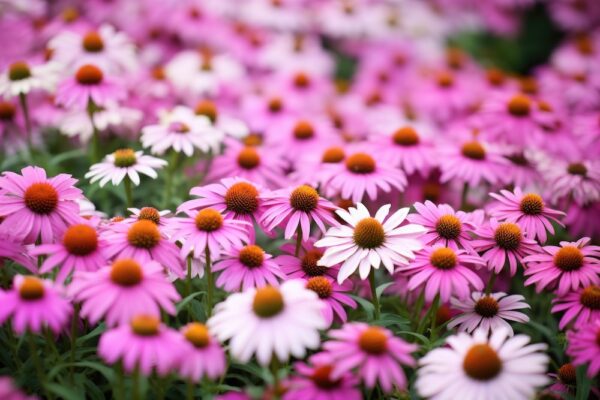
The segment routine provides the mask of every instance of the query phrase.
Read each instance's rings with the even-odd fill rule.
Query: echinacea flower
[[[570,163],[552,158],[545,161],[540,164],[540,169],[544,175],[547,185],[548,194],[551,201],[555,203],[563,198],[570,197],[581,206],[600,199],[600,162],[593,160],[584,160]]]
[[[0,179],[0,186],[3,190],[0,194],[0,213],[4,218],[0,230],[16,237],[21,238],[27,243],[33,243],[40,237],[42,243],[50,243],[69,226],[79,221],[79,206],[76,200],[82,198],[82,192],[73,185],[78,181],[67,174],[61,174],[47,179],[45,170],[39,167],[29,166],[21,170],[21,175],[11,172],[4,172]]]
[[[161,323],[159,317],[143,314],[139,314],[132,318],[130,322],[121,325],[102,334],[98,346],[98,354],[106,363],[113,364],[121,360],[126,373],[131,373],[138,369],[144,376],[149,376],[154,370],[160,376],[165,376],[174,371],[185,352],[188,348],[181,334]]]
[[[153,261],[142,263],[133,259],[119,258],[110,265],[95,272],[81,271],[75,271],[72,283],[68,286],[68,291],[75,301],[82,302],[81,315],[86,318],[93,324],[97,323],[101,318],[105,318],[108,326],[114,326],[128,323],[133,316],[142,313],[156,316],[160,316],[161,309],[170,314],[176,313],[174,303],[181,298],[172,284],[168,281],[161,265]]]
[[[298,236],[302,233],[302,240],[307,241],[310,235],[311,222],[314,222],[322,232],[326,232],[325,223],[332,225],[337,225],[338,223],[334,217],[333,212],[337,207],[326,199],[320,196],[318,192],[312,187],[307,185],[302,185],[295,188],[292,187],[271,192],[264,195],[265,201],[264,200],[265,211],[261,219],[261,223],[267,231],[273,230],[276,226],[285,225],[284,238],[289,239],[297,232]]]
[[[33,273],[37,272],[37,267],[35,264],[34,260],[29,254],[25,245],[17,238],[4,232],[0,233],[0,259],[9,259],[21,265]]]
[[[525,285],[535,284],[538,292],[545,288],[555,290],[559,297],[583,287],[600,284],[600,246],[589,245],[591,239],[584,237],[575,242],[562,241],[559,246],[544,246],[541,253],[528,256],[522,261],[527,265],[524,274],[527,278]]]
[[[56,65],[51,63],[40,65],[30,65],[26,62],[22,61],[16,61],[9,65],[7,71],[0,75],[0,96],[7,98],[23,95],[27,95],[31,91],[41,89],[47,91],[51,91],[54,87],[56,83],[56,78],[58,77]]]
[[[564,329],[569,323],[573,322],[576,327],[592,321],[600,319],[600,286],[596,285],[590,285],[576,291],[570,292],[563,296],[559,297],[553,299],[553,306],[551,310],[553,313],[560,312],[565,312],[559,323],[559,329]]]
[[[104,249],[106,242],[100,238],[96,229],[92,224],[83,222],[69,226],[63,235],[61,241],[40,245],[31,250],[30,253],[35,256],[48,255],[42,264],[39,271],[42,274],[50,272],[53,268],[60,267],[56,277],[56,282],[63,283],[70,273],[74,271],[96,271],[106,264],[106,258],[104,254]]]
[[[196,322],[192,322],[181,328],[181,332],[188,344],[188,348],[181,360],[177,369],[178,374],[182,377],[198,383],[205,377],[214,381],[225,373],[226,369],[226,359],[224,350],[219,343],[210,333],[206,325]]]
[[[140,220],[148,220],[154,223],[160,227],[165,228],[169,226],[170,222],[169,218],[164,218],[172,212],[169,210],[162,210],[160,211],[153,207],[144,207],[140,209],[136,208],[131,208],[127,209],[133,214],[131,216],[123,220],[124,223],[133,223]]]
[[[512,192],[505,190],[500,191],[500,194],[492,193],[489,195],[500,202],[489,211],[491,215],[501,221],[506,221],[516,223],[523,227],[525,236],[530,239],[538,239],[541,243],[545,243],[547,239],[546,230],[554,236],[554,229],[551,222],[554,222],[561,226],[565,226],[557,219],[565,215],[563,212],[549,208],[545,203],[541,196],[535,193],[524,193],[518,187]]]
[[[327,276],[335,279],[338,273],[339,267],[336,265],[329,267],[319,265],[319,261],[325,252],[315,247],[315,239],[310,239],[301,243],[301,251],[298,257],[294,256],[296,244],[288,243],[284,244],[280,249],[284,254],[280,255],[275,258],[275,262],[280,266],[282,271],[287,275],[288,279],[307,279],[318,276]]]
[[[269,253],[268,255],[262,248],[255,244],[250,244],[245,246],[231,249],[227,253],[221,260],[213,265],[212,270],[216,272],[222,271],[215,284],[229,292],[244,290],[263,287],[268,285],[273,286],[279,286],[279,280],[285,279],[285,275]]]
[[[344,323],[347,321],[347,314],[344,309],[344,305],[354,309],[358,304],[347,294],[352,290],[353,286],[352,281],[347,281],[342,284],[339,284],[331,278],[324,276],[317,276],[309,278],[306,282],[306,288],[315,292],[324,304],[323,311],[323,315],[329,327],[335,319],[334,318]]]
[[[424,245],[417,239],[426,231],[422,226],[414,224],[400,226],[407,216],[409,208],[402,208],[386,219],[389,213],[390,205],[382,206],[377,212],[375,217],[371,217],[366,207],[358,202],[357,208],[351,207],[347,211],[342,209],[336,211],[339,216],[351,226],[332,227],[328,230],[323,238],[315,243],[315,247],[326,247],[325,252],[317,264],[330,267],[343,262],[337,278],[340,284],[344,281],[358,269],[361,279],[366,279],[373,269],[379,269],[382,264],[393,275],[395,265],[406,265],[415,258],[414,252],[420,250]]]
[[[274,356],[281,362],[287,361],[290,355],[299,358],[304,357],[307,349],[316,349],[320,343],[319,330],[327,328],[322,313],[322,305],[316,293],[305,288],[301,280],[290,280],[285,282],[278,288],[268,286],[258,289],[250,289],[241,293],[231,294],[224,302],[217,304],[214,315],[207,321],[210,331],[221,341],[229,340],[230,355],[243,362],[248,362],[255,353],[259,365],[267,366]]]
[[[119,185],[124,178],[128,178],[135,186],[139,185],[140,181],[139,174],[143,174],[148,176],[153,179],[159,177],[155,170],[166,166],[167,162],[161,159],[147,155],[144,155],[142,151],[134,151],[128,148],[117,150],[113,153],[106,156],[102,162],[91,166],[89,172],[86,173],[85,178],[90,178],[91,183],[98,181],[101,188],[109,181],[115,186]]]
[[[98,106],[103,106],[116,101],[123,99],[126,94],[124,88],[118,83],[106,77],[102,69],[95,65],[91,64],[86,64],[78,68],[73,77],[68,78],[59,84],[57,89],[55,102],[68,108],[75,107],[82,109],[86,109],[91,104]]]
[[[491,336],[483,329],[476,330],[472,336],[466,333],[460,333],[446,339],[447,346],[436,348],[419,360],[420,367],[417,373],[416,388],[420,396],[431,399],[442,399],[459,398],[463,400],[478,400],[483,398],[491,400],[527,400],[533,397],[537,388],[546,384],[549,380],[545,373],[549,360],[548,356],[542,352],[548,347],[544,344],[529,344],[530,338],[524,335],[509,336],[509,330],[501,328],[492,332]]]
[[[13,280],[13,287],[7,291],[0,291],[0,301],[2,305],[0,309],[0,324],[12,317],[12,327],[17,334],[24,334],[27,330],[40,335],[47,326],[55,335],[65,328],[72,311],[72,307],[68,300],[61,294],[62,288],[57,287],[50,281],[31,276],[16,275]]]
[[[567,332],[567,347],[566,352],[572,360],[573,365],[578,366],[588,364],[587,371],[588,377],[592,378],[597,375],[600,370],[600,318],[588,323],[580,325],[575,330]]]
[[[479,292],[474,292],[467,298],[462,300],[454,298],[451,299],[452,308],[462,312],[450,321],[447,326],[451,329],[457,326],[459,331],[463,331],[471,333],[478,328],[488,333],[493,332],[497,329],[504,328],[508,330],[510,337],[514,334],[513,329],[507,321],[514,321],[525,323],[529,321],[529,317],[525,314],[516,310],[531,308],[528,304],[524,302],[525,298],[521,295],[511,295],[501,292],[486,294]]]
[[[483,283],[480,277],[473,271],[471,266],[482,266],[486,263],[478,256],[467,253],[463,250],[457,250],[438,245],[424,248],[409,265],[400,266],[398,270],[409,277],[408,290],[412,291],[422,287],[426,301],[431,302],[438,296],[442,303],[449,302],[451,295],[463,299],[471,293],[471,288],[478,290],[483,289]]]
[[[394,336],[390,330],[377,326],[372,326],[359,322],[345,324],[339,329],[331,330],[328,335],[331,339],[323,344],[323,348],[330,354],[334,362],[332,377],[336,378],[349,371],[355,370],[367,387],[373,388],[378,382],[384,392],[389,393],[395,387],[401,390],[406,390],[407,380],[401,365],[413,367],[416,362],[411,355],[418,347]]]

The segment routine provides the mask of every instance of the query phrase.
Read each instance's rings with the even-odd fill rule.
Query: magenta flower
[[[318,264],[324,252],[314,246],[315,240],[311,238],[301,243],[301,255],[294,257],[295,249],[295,244],[289,243],[285,243],[280,249],[285,253],[273,259],[280,267],[283,272],[287,275],[288,279],[307,279],[318,276],[327,276],[336,279],[339,270],[339,266],[326,267]]]
[[[538,252],[540,248],[536,241],[526,237],[518,224],[510,222],[504,222],[500,223],[493,218],[489,222],[481,227],[476,234],[480,237],[472,242],[473,247],[479,252],[484,253],[480,256],[487,262],[488,268],[498,274],[505,268],[507,259],[511,277],[516,274],[517,267],[517,263],[523,264],[523,260],[526,256]]]
[[[29,396],[18,388],[10,377],[6,376],[0,376],[0,398],[7,400],[38,400],[38,396]]]
[[[584,160],[570,163],[552,158],[540,164],[540,169],[546,178],[548,195],[551,201],[555,203],[561,199],[571,197],[579,204],[581,205],[600,200],[600,162],[596,160]]]
[[[119,258],[109,266],[103,268],[96,272],[76,271],[72,282],[68,288],[68,293],[77,301],[82,303],[81,315],[86,318],[93,324],[97,323],[100,319],[105,318],[108,326],[114,326],[128,323],[132,317],[141,313],[151,315],[160,316],[161,308],[171,315],[175,314],[174,303],[181,299],[172,283],[168,281],[161,265],[153,261],[140,262],[132,259],[124,258]]]
[[[570,322],[574,322],[574,326],[579,326],[592,321],[600,319],[600,287],[597,285],[591,285],[557,298],[553,299],[553,306],[551,310],[553,313],[560,312],[565,312],[560,321],[559,325],[559,329],[564,329]]]
[[[181,332],[188,344],[185,356],[181,358],[180,362],[177,368],[178,374],[182,377],[198,383],[205,377],[214,381],[226,372],[226,358],[224,350],[219,343],[210,333],[205,325],[201,323],[193,322],[181,328]]]
[[[593,321],[582,325],[575,330],[567,332],[567,347],[566,352],[572,360],[573,365],[577,366],[589,363],[587,370],[588,377],[592,378],[600,372],[600,318]]]
[[[306,282],[306,288],[314,291],[325,305],[323,308],[323,315],[328,326],[331,326],[335,318],[343,323],[347,322],[347,315],[343,307],[345,305],[351,308],[356,308],[357,304],[347,293],[352,291],[353,285],[351,281],[347,281],[342,284],[338,284],[334,279],[324,276],[316,276],[309,278]]]
[[[235,247],[227,251],[225,256],[218,262],[214,264],[212,270],[216,272],[222,271],[215,284],[229,292],[244,290],[251,288],[260,288],[268,285],[275,286],[279,286],[279,280],[283,280],[287,277],[281,270],[278,264],[273,260],[271,255],[266,253],[262,248],[254,244],[250,244],[242,247]]]
[[[0,186],[3,190],[0,194],[0,214],[5,218],[0,225],[0,233],[6,233],[17,238],[22,238],[28,244],[33,243],[40,237],[42,243],[49,243],[54,241],[56,236],[61,234],[70,225],[79,221],[79,206],[77,201],[83,197],[81,190],[73,186],[78,181],[67,174],[61,174],[47,179],[45,170],[39,167],[29,166],[21,170],[21,175],[11,172],[4,172],[0,179]]]
[[[106,363],[113,364],[122,360],[125,372],[130,373],[137,369],[144,375],[149,376],[154,369],[158,375],[165,376],[176,368],[188,347],[180,333],[160,323],[159,317],[140,314],[134,317],[129,323],[123,324],[102,334],[98,346],[98,354]]]
[[[123,99],[126,94],[125,90],[118,84],[111,79],[107,79],[102,69],[95,65],[91,64],[86,64],[78,68],[74,77],[71,77],[60,83],[57,89],[55,102],[68,108],[76,107],[84,110],[90,102],[98,106],[103,106],[109,103]]]
[[[0,302],[2,306],[0,310],[0,323],[4,323],[12,316],[12,325],[15,332],[21,334],[30,331],[37,334],[42,333],[46,326],[56,334],[61,332],[67,324],[72,311],[72,307],[68,300],[63,297],[60,288],[54,287],[52,282],[31,276],[16,275],[13,280],[13,288],[7,291],[0,291]]]
[[[356,322],[343,325],[341,329],[332,330],[328,333],[331,339],[323,344],[323,348],[331,355],[334,365],[332,376],[335,379],[342,376],[349,371],[356,369],[358,376],[362,379],[366,386],[372,388],[378,382],[385,393],[391,392],[394,386],[401,390],[406,390],[407,379],[400,365],[415,366],[415,359],[409,354],[417,350],[417,346],[406,342],[400,338],[394,337],[391,331],[382,327],[370,326],[364,323]]]
[[[265,211],[261,219],[261,223],[267,231],[271,231],[277,226],[285,225],[284,237],[289,240],[296,233],[302,232],[302,240],[307,241],[310,235],[311,222],[315,222],[323,234],[326,230],[324,223],[335,226],[338,225],[333,213],[338,207],[319,195],[315,189],[307,185],[302,185],[295,188],[290,187],[265,194]]]
[[[9,259],[23,266],[33,273],[37,272],[37,266],[36,266],[33,258],[29,255],[26,247],[18,239],[4,233],[0,233],[0,259]]]
[[[140,220],[148,220],[156,224],[161,228],[169,228],[170,224],[169,218],[165,218],[171,213],[170,210],[162,210],[160,211],[153,207],[144,207],[140,209],[136,208],[131,208],[127,209],[133,214],[127,218],[122,221],[127,224],[132,224]]]
[[[525,285],[535,284],[537,293],[546,288],[555,290],[560,297],[571,291],[575,291],[582,287],[600,284],[600,246],[588,245],[591,239],[584,237],[575,242],[560,242],[560,246],[546,246],[541,248],[542,253],[528,256],[523,261],[527,266],[524,273],[527,278]]]

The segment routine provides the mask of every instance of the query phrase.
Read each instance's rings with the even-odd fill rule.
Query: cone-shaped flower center
[[[205,324],[195,322],[187,325],[187,326],[184,332],[184,337],[197,348],[205,348],[210,342],[210,337],[208,329]]]
[[[12,103],[4,101],[0,101],[0,120],[3,121],[11,121],[13,120],[16,113],[16,108]]]
[[[243,139],[243,142],[245,146],[252,147],[260,146],[263,142],[262,136],[260,134],[252,133],[251,133]]]
[[[238,164],[241,168],[249,170],[256,168],[260,163],[260,157],[257,151],[252,147],[244,147],[239,153],[237,159]]]
[[[554,256],[553,260],[556,267],[557,267],[563,271],[566,272],[578,270],[582,267],[584,262],[584,258],[583,254],[580,249],[574,246],[566,246],[559,249]]]
[[[333,287],[330,281],[326,278],[322,276],[317,276],[309,279],[306,285],[306,288],[313,291],[318,294],[319,298],[324,299],[329,298],[333,292]]]
[[[311,82],[310,78],[306,73],[300,72],[295,75],[293,81],[294,85],[298,88],[306,88],[310,86]]]
[[[480,298],[475,304],[474,310],[478,314],[486,318],[490,318],[494,316],[498,313],[499,309],[499,303],[491,296],[487,295]]]
[[[136,157],[135,152],[131,149],[125,148],[127,149],[121,149],[117,150],[113,153],[114,159],[114,165],[120,168],[130,167],[136,164]]]
[[[239,182],[232,185],[227,191],[224,198],[227,210],[240,214],[246,215],[253,214],[258,209],[259,203],[258,197],[259,195],[258,190],[252,184],[245,182]]]
[[[374,159],[369,155],[365,153],[355,153],[348,157],[345,163],[347,170],[354,173],[359,174],[366,174],[374,172],[376,167],[376,163]]]
[[[521,117],[528,116],[530,112],[531,106],[531,101],[528,96],[521,94],[517,94],[512,97],[509,101],[507,107],[510,114],[517,117]]]
[[[17,81],[26,79],[31,77],[31,71],[27,63],[21,61],[17,61],[10,65],[8,73],[9,80],[13,81]]]
[[[138,216],[138,220],[147,220],[152,222],[157,225],[159,224],[160,220],[160,215],[159,211],[155,208],[151,207],[143,207],[140,211]]]
[[[315,368],[312,374],[311,378],[315,385],[323,389],[332,389],[338,387],[341,379],[332,380],[331,375],[334,366],[330,365],[322,365]]]
[[[600,310],[600,286],[592,285],[585,288],[582,292],[580,296],[580,303],[587,308],[594,310]]]
[[[571,363],[566,363],[561,366],[558,371],[558,376],[560,381],[565,384],[570,385],[575,385],[576,383],[576,371],[574,367]]]
[[[442,238],[450,240],[456,239],[460,234],[462,230],[462,226],[461,222],[457,216],[451,214],[447,214],[441,216],[437,221],[435,227],[436,231]]]
[[[334,146],[325,150],[322,156],[322,162],[325,163],[339,163],[344,160],[345,156],[345,152],[344,152],[343,148],[342,148],[338,146]]]
[[[116,284],[126,287],[134,286],[140,283],[143,278],[143,271],[141,265],[133,259],[119,259],[112,264],[110,276],[111,280]]]
[[[504,157],[509,160],[512,164],[519,166],[528,166],[530,165],[529,161],[522,152],[510,155]]]
[[[130,325],[133,331],[136,335],[143,336],[154,336],[159,333],[160,325],[160,321],[158,317],[147,315],[138,315],[132,319]]]
[[[375,326],[371,326],[364,330],[360,335],[358,341],[359,347],[364,351],[370,354],[377,355],[384,353],[387,349],[387,344],[388,338],[384,331],[380,328]]]
[[[195,114],[200,115],[207,117],[211,122],[216,123],[218,116],[218,111],[215,103],[209,100],[203,100],[198,103],[195,108]]]
[[[42,281],[35,277],[29,276],[23,277],[23,279],[19,288],[19,294],[21,299],[26,300],[36,300],[40,299],[44,297],[45,289]]]
[[[283,102],[281,98],[276,97],[271,99],[270,99],[268,103],[268,110],[272,113],[278,113],[283,110],[283,106],[284,106]]]
[[[436,79],[438,86],[439,86],[443,88],[448,88],[453,86],[454,84],[454,77],[450,72],[446,71],[442,71],[437,74]]]
[[[75,21],[79,18],[79,13],[77,9],[73,7],[67,7],[62,11],[61,16],[62,20],[66,23],[71,23]]]
[[[91,64],[87,64],[80,67],[77,71],[75,77],[77,82],[83,85],[97,85],[101,83],[103,79],[103,73],[101,69]]]
[[[264,259],[264,252],[262,248],[256,245],[247,245],[240,250],[238,258],[240,262],[244,265],[249,268],[254,268],[262,266]]]
[[[582,163],[573,163],[568,166],[568,170],[567,168],[569,174],[574,175],[583,176],[583,177],[587,176],[587,167]]]
[[[24,201],[26,206],[33,212],[37,214],[43,214],[41,215],[49,214],[54,211],[58,204],[59,198],[58,193],[54,187],[50,183],[44,182],[37,182],[28,187],[24,194]]]
[[[262,318],[270,318],[280,313],[284,308],[284,300],[280,290],[272,286],[265,286],[265,287],[257,289],[253,300],[253,309],[256,315]]]
[[[293,133],[294,137],[298,140],[307,140],[313,138],[315,133],[313,125],[307,121],[300,121],[294,126]]]
[[[437,182],[426,182],[423,186],[423,197],[425,200],[429,200],[435,203],[439,201],[441,194],[441,189],[442,189],[441,185]]]
[[[189,132],[190,132],[190,127],[186,124],[182,122],[178,121],[175,121],[170,123],[168,128],[170,132],[181,134],[185,134]]]
[[[487,344],[475,344],[466,353],[463,363],[463,369],[468,376],[476,380],[483,381],[491,380],[501,372],[502,368],[502,362],[497,353],[492,347]]]
[[[501,70],[494,68],[489,68],[486,73],[487,79],[490,84],[494,86],[501,86],[505,83],[506,78],[504,74]]]
[[[544,202],[542,198],[537,194],[533,193],[529,193],[524,196],[521,200],[520,205],[520,209],[524,214],[529,215],[537,215],[541,214],[544,208]]]
[[[104,48],[104,43],[102,38],[99,33],[95,31],[91,31],[84,36],[82,41],[82,45],[85,51],[93,53],[101,52]]]
[[[325,272],[327,267],[321,266],[317,264],[321,258],[323,254],[321,251],[313,249],[314,250],[308,250],[304,255],[301,261],[301,267],[304,272],[309,276],[314,277],[323,275]]]
[[[520,87],[520,90],[525,93],[528,94],[533,95],[538,93],[538,89],[539,89],[537,81],[532,77],[526,77],[519,80]]]
[[[460,69],[464,66],[465,62],[465,57],[464,52],[457,48],[453,47],[446,50],[446,62],[449,67],[453,69]]]
[[[398,145],[405,146],[407,147],[417,145],[420,141],[419,136],[415,129],[409,126],[405,126],[395,131],[393,135],[393,142]]]
[[[462,154],[466,157],[473,160],[484,160],[486,156],[485,148],[479,142],[475,141],[464,143],[461,149]]]
[[[520,227],[513,223],[507,222],[499,224],[494,233],[494,239],[497,245],[502,249],[511,251],[518,249],[521,242],[522,237],[522,233]]]
[[[319,199],[319,195],[315,189],[307,185],[301,185],[295,189],[291,194],[289,200],[291,206],[296,210],[305,212],[309,212],[313,211],[317,207]]]
[[[381,246],[385,240],[385,232],[383,226],[377,219],[370,217],[361,220],[356,224],[353,235],[353,239],[356,245],[364,249],[373,249]]]
[[[139,220],[132,224],[128,231],[127,236],[128,242],[132,245],[139,248],[151,249],[159,243],[160,239],[160,233],[156,225],[152,222],[148,220]]]
[[[212,208],[206,208],[199,211],[195,218],[195,222],[197,229],[203,231],[208,232],[212,232],[217,230],[222,227],[223,223],[223,218],[221,214],[216,210]]]
[[[84,224],[78,224],[69,227],[66,231],[63,237],[63,244],[69,253],[80,256],[84,256],[93,252],[97,249],[98,241],[97,231],[91,226]]]
[[[441,247],[436,249],[431,253],[430,258],[430,263],[435,267],[442,270],[449,270],[453,268],[457,265],[457,258],[456,253],[452,249],[445,247]]]

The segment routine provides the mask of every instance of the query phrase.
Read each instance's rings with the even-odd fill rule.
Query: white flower
[[[369,212],[363,204],[358,203],[356,208],[350,207],[348,211],[342,209],[336,211],[339,216],[347,222],[350,226],[333,227],[328,230],[324,238],[316,242],[314,246],[327,248],[323,256],[319,261],[319,265],[330,267],[339,263],[343,262],[337,278],[340,284],[358,269],[361,279],[366,279],[371,271],[371,267],[378,269],[382,263],[391,275],[394,271],[394,264],[407,265],[409,261],[415,258],[414,252],[422,249],[423,245],[417,238],[426,232],[425,228],[421,225],[411,224],[400,226],[407,216],[409,208],[403,208],[397,211],[384,222],[390,210],[390,205],[382,206],[377,212],[374,218],[370,216]]]
[[[260,365],[268,365],[273,355],[283,362],[287,361],[290,355],[302,359],[306,354],[306,349],[317,349],[320,344],[319,330],[327,327],[322,314],[322,304],[315,292],[305,288],[305,284],[300,280],[290,280],[285,282],[278,288],[268,286],[258,289],[253,288],[240,293],[231,294],[226,300],[216,306],[214,316],[208,320],[208,327],[220,341],[230,340],[230,354],[242,362],[248,362],[254,353]]]
[[[140,182],[139,173],[144,174],[154,179],[158,177],[155,169],[159,169],[167,165],[167,162],[161,159],[146,155],[141,151],[134,152],[132,149],[120,149],[111,154],[107,155],[102,162],[92,165],[89,172],[84,177],[91,178],[90,182],[93,183],[99,180],[99,184],[102,188],[107,182],[111,181],[113,185],[117,186],[126,176],[137,186]]]
[[[30,65],[22,61],[17,61],[10,65],[0,76],[0,95],[9,98],[17,96],[21,94],[27,94],[32,91],[40,89],[47,91],[52,91],[56,85],[58,78],[58,67],[56,63],[49,62],[49,63],[37,65]]]
[[[529,344],[530,337],[518,334],[510,339],[508,330],[500,328],[493,332],[490,338],[485,330],[476,330],[472,336],[462,333],[446,338],[447,346],[437,348],[431,351],[421,359],[416,382],[416,388],[419,395],[432,400],[452,400],[456,399],[467,400],[525,400],[533,398],[537,387],[545,385],[550,379],[545,375],[549,357],[543,353],[547,346],[543,344]]]

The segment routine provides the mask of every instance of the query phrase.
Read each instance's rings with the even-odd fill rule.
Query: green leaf
[[[585,365],[579,366],[576,370],[576,400],[587,400],[591,389],[592,381],[587,377],[586,372],[587,369]]]
[[[86,154],[83,148],[79,148],[77,149],[65,152],[61,154],[55,155],[51,158],[50,163],[51,165],[56,166],[57,166],[63,162],[68,160],[77,158],[82,157],[84,157]]]
[[[374,309],[375,311],[373,304],[369,301],[359,296],[358,296],[351,294],[350,295],[361,307],[365,312],[368,320],[372,320],[373,319]]]
[[[383,284],[382,284],[376,288],[376,294],[378,299],[380,299],[385,289],[394,284],[394,282],[388,282]]]
[[[67,400],[85,400],[85,396],[77,391],[73,389],[66,386],[55,383],[48,383],[44,386],[48,391],[58,396],[62,399]]]
[[[176,305],[176,310],[177,314],[176,315],[191,301],[196,297],[200,295],[205,293],[204,291],[200,291],[191,294],[186,297],[180,302]]]
[[[76,342],[79,346],[80,345],[88,340],[96,337],[101,335],[106,329],[106,327],[104,323],[100,323],[98,326],[89,333],[85,335],[78,338],[77,338]]]
[[[427,337],[421,334],[415,333],[417,332],[407,331],[401,331],[396,333],[398,335],[403,335],[412,336],[418,339],[425,345],[429,345],[430,341]]]

